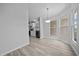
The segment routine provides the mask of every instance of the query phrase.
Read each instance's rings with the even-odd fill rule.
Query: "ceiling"
[[[65,9],[68,4],[62,3],[30,3],[29,6],[29,15],[31,20],[38,17],[41,17],[45,19],[47,16],[47,8],[49,8],[48,12],[48,16],[49,18],[53,16],[57,15]]]

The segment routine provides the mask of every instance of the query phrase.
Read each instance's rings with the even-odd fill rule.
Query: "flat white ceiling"
[[[41,17],[46,18],[47,16],[47,12],[46,8],[49,8],[48,13],[49,18],[50,17],[54,16],[58,14],[64,10],[66,8],[67,4],[63,3],[30,3],[29,6],[29,13],[30,19],[36,18],[37,17]]]

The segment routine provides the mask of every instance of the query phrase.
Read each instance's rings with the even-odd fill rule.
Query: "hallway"
[[[49,39],[37,39],[33,37],[32,36],[30,45],[26,46],[24,46],[24,47],[12,52],[7,54],[6,56],[76,56],[76,55],[70,45],[67,44],[57,40]]]
[[[74,56],[79,55],[79,16],[78,18],[79,14],[79,5],[77,2],[76,4],[72,3],[54,3],[56,4],[52,3],[33,3],[35,4],[29,3],[30,4],[26,3],[23,4],[19,3],[15,3],[11,4],[7,3],[8,4],[4,3],[1,4],[0,5],[1,8],[0,13],[1,11],[0,16],[1,14],[0,19],[0,29],[1,27],[0,34],[0,55],[2,56],[6,55],[7,56]],[[30,37],[32,38],[29,38]],[[37,38],[34,38],[35,37]]]

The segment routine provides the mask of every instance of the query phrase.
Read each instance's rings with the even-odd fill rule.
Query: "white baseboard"
[[[79,46],[77,42],[73,41],[71,46],[76,54],[78,57],[79,55],[79,49],[78,51]]]
[[[27,43],[25,44],[20,46],[14,49],[8,51],[0,55],[1,56],[3,56],[11,52],[21,48],[27,45],[29,45],[29,43]]]
[[[75,48],[71,45],[72,48],[77,56],[79,56],[79,55]]]
[[[54,36],[49,36],[45,37],[42,38],[46,39],[58,39],[58,37]]]

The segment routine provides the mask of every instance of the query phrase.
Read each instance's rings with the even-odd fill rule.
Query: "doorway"
[[[36,17],[38,18],[34,18],[31,20],[30,18],[29,23],[29,37],[31,41],[31,37],[33,39],[34,38],[40,38],[40,17]]]

